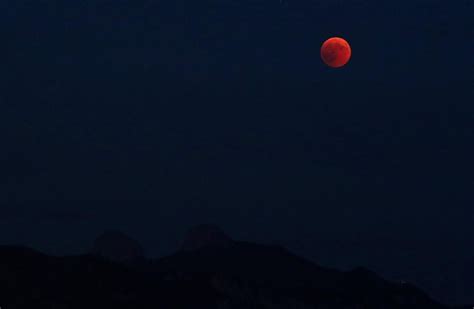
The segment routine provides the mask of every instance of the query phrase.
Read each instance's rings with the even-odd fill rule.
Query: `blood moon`
[[[333,68],[338,68],[342,67],[348,63],[351,57],[352,53],[351,48],[349,44],[345,39],[338,37],[332,37],[324,42],[321,48],[321,57],[324,63]]]

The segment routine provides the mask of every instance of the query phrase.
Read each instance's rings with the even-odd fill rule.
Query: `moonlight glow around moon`
[[[342,38],[334,37],[329,39],[324,42],[321,48],[321,57],[324,63],[333,68],[338,68],[342,67],[348,63],[351,57],[352,51],[350,46],[348,42]]]

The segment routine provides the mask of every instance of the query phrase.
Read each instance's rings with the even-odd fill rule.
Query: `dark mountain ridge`
[[[88,255],[64,257],[51,257],[29,249],[13,247],[0,247],[0,298],[4,307],[11,308],[84,308],[102,308],[106,307],[123,308],[221,308],[315,308],[390,308],[445,308],[430,299],[421,291],[411,285],[388,282],[366,269],[357,269],[347,272],[324,268],[298,257],[279,247],[259,245],[236,241],[232,246],[220,247],[205,247],[192,251],[182,251],[170,256],[159,259],[123,264]]]
[[[138,259],[144,258],[144,250],[142,246],[135,240],[129,237],[123,233],[119,231],[109,230],[100,235],[94,242],[92,247],[90,250],[90,254],[101,256],[108,259],[118,261],[132,261]]]

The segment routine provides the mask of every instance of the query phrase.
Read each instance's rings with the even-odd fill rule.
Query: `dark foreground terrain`
[[[420,290],[410,284],[388,282],[366,269],[357,269],[347,272],[324,268],[298,257],[279,247],[258,245],[244,242],[232,242],[222,246],[208,246],[193,250],[182,250],[174,255],[154,260],[140,258],[125,262],[115,262],[101,257],[90,255],[63,257],[48,256],[30,249],[15,247],[0,247],[0,306],[7,309],[28,308],[191,308],[390,308],[446,308],[432,300]]]

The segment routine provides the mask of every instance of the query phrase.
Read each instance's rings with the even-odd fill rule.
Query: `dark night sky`
[[[167,254],[176,248],[184,231],[195,223],[216,222],[236,238],[281,244],[323,263],[342,267],[360,264],[378,268],[380,258],[389,263],[419,263],[428,260],[459,260],[474,256],[473,244],[474,126],[474,44],[473,3],[468,0],[443,1],[307,0],[211,0],[197,1],[145,0],[122,1],[4,0],[0,5],[1,66],[0,113],[0,243],[20,243],[58,254],[76,253],[86,249],[102,229],[118,228],[141,240],[151,255]],[[345,37],[353,47],[353,60],[342,70],[327,69],[319,59],[319,46],[326,38],[336,35]]]

